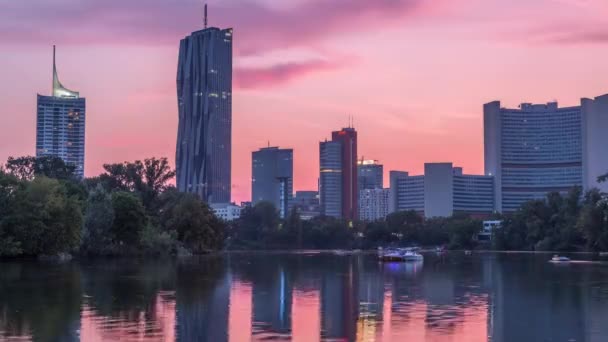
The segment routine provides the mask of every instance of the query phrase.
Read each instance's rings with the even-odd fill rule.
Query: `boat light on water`
[[[571,259],[567,257],[563,256],[554,255],[550,261],[550,262],[555,263],[567,263],[571,262]]]
[[[421,261],[423,260],[423,256],[417,252],[417,249],[411,248],[390,248],[388,249],[378,248],[378,256],[380,261],[385,262],[402,262]]]

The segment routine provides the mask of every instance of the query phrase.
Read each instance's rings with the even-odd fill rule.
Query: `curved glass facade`
[[[232,29],[207,28],[193,33],[180,41],[180,45],[177,78],[177,90],[179,118],[176,151],[176,180],[178,189],[183,192],[197,193],[204,201],[212,203],[226,203],[231,201],[231,142],[232,114]]]
[[[573,107],[559,108],[556,102],[544,105],[522,104],[519,109],[501,109],[499,101],[486,105],[485,114],[486,158],[486,173],[496,175],[499,198],[504,212],[516,211],[525,201],[544,198],[549,191],[564,192],[575,186],[581,186],[583,182],[583,139],[581,107]],[[493,161],[494,165],[488,166],[488,161]]]

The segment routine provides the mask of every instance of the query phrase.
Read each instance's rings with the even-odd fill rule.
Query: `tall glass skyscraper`
[[[559,108],[556,102],[544,104],[521,104],[518,109],[503,108],[498,100],[484,105],[484,127],[485,169],[486,175],[495,176],[495,197],[496,209],[501,212],[511,212],[517,210],[524,202],[534,199],[543,199],[549,191],[565,192],[575,186],[580,186],[586,189],[605,186],[597,183],[597,177],[608,171],[608,154],[604,153],[608,142],[608,95],[592,99],[582,99],[581,106]]]
[[[232,29],[222,29],[211,27],[195,32],[181,40],[177,76],[177,91],[179,116],[176,157],[177,186],[180,191],[195,193],[208,203],[225,203],[231,201],[231,139],[232,117],[232,49],[233,33]]]
[[[268,147],[252,153],[252,203],[255,204],[261,201],[268,201],[274,204],[279,211],[281,218],[286,218],[293,199],[293,149],[280,149],[277,147]]]
[[[351,127],[332,132],[332,141],[320,142],[320,202],[322,214],[327,216],[338,217],[347,220],[353,220],[358,219],[358,202],[359,196],[358,187],[357,164],[357,132]]]
[[[337,141],[326,141],[320,143],[320,167],[319,190],[319,195],[321,211],[322,215],[331,217],[342,218],[342,158],[341,143]]]
[[[36,141],[36,157],[53,156],[61,158],[66,163],[74,166],[76,175],[81,178],[84,176],[85,146],[85,123],[86,99],[80,97],[78,92],[70,90],[63,86],[58,79],[55,57],[55,46],[53,46],[53,73],[52,96],[37,95],[37,118]]]

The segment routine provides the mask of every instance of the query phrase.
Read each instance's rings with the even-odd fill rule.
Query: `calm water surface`
[[[117,260],[89,263],[75,262],[61,265],[30,262],[0,262],[0,341],[267,341],[271,340],[322,341],[608,341],[608,264],[554,265],[547,263],[548,255],[500,254],[425,256],[425,263],[380,265],[372,255],[340,256],[329,254],[231,254],[175,261],[133,261]]]

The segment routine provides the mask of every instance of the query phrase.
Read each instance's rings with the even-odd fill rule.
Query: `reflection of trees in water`
[[[32,341],[78,341],[77,330],[79,326],[81,299],[81,285],[78,267],[73,264],[45,264],[22,262],[18,263],[2,263],[0,275],[0,337],[31,335]]]
[[[120,333],[142,335],[152,338],[165,337],[163,311],[168,307],[178,307],[176,311],[188,313],[191,308],[208,302],[215,285],[225,271],[220,257],[202,257],[200,258],[189,258],[176,261],[172,260],[142,261],[110,260],[83,266],[83,275],[87,300],[87,307],[94,315],[95,321],[103,321],[105,317],[118,320],[124,323],[132,322],[137,324],[117,325],[113,328],[117,331],[105,331],[106,336],[120,336]],[[183,314],[177,315],[176,320],[184,320]]]
[[[98,315],[129,321],[138,321],[142,313],[146,319],[153,319],[155,311],[156,302],[159,291],[173,291],[175,287],[175,272],[174,263],[170,261],[143,262],[131,260],[115,259],[117,260],[106,260],[82,265],[83,288],[87,298],[86,302],[89,308]]]
[[[82,263],[68,263],[59,265],[21,262],[3,263],[0,275],[0,338],[11,336],[32,336],[33,341],[77,341],[82,319],[93,329],[101,329],[102,336],[162,336],[164,327],[163,316],[168,308],[174,308],[176,289],[182,299],[180,303],[184,309],[208,302],[219,280],[225,273],[225,267],[220,258],[210,257],[187,259],[183,261],[141,261],[126,259],[113,259]]]

